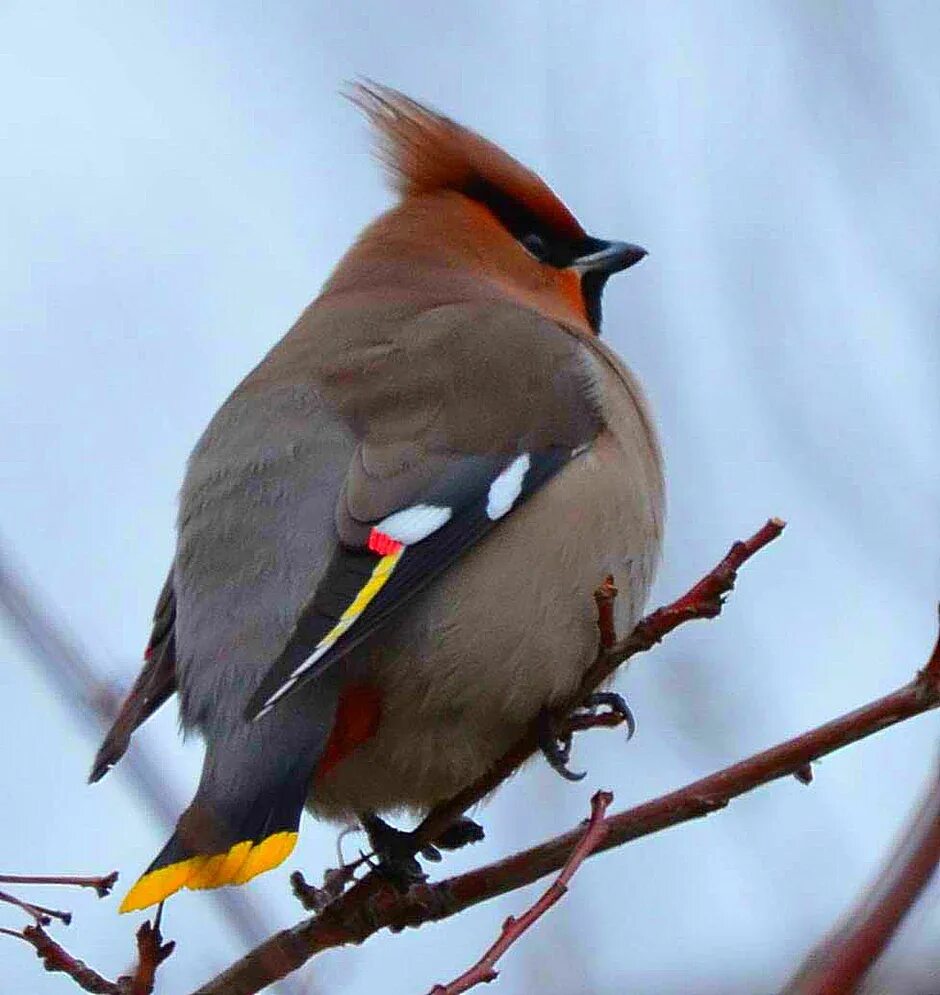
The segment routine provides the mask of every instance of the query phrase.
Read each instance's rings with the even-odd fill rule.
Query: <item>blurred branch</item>
[[[460,995],[476,985],[493,981],[499,975],[494,966],[505,952],[540,918],[566,894],[569,882],[584,861],[598,846],[607,833],[604,815],[614,797],[610,792],[599,791],[591,798],[592,812],[580,840],[569,856],[561,872],[556,879],[532,906],[519,919],[511,916],[504,921],[500,937],[473,966],[448,985],[435,985],[429,995]]]
[[[856,991],[869,970],[888,945],[904,919],[936,872],[940,857],[940,771],[935,771],[928,790],[909,826],[875,881],[856,905],[844,918],[843,923],[810,954],[782,995],[847,995]],[[930,661],[920,677],[925,680],[940,681],[940,637]]]
[[[71,714],[77,714],[94,728],[96,737],[110,725],[118,707],[119,699],[113,688],[103,679],[94,663],[55,619],[55,613],[42,603],[0,546],[0,610],[10,622],[12,629],[46,678],[68,704]],[[165,770],[139,741],[126,757],[122,769],[169,835],[183,805],[167,793]],[[210,893],[210,900],[217,905],[229,927],[247,945],[255,944],[266,931],[263,921],[250,897],[242,891],[224,889]]]

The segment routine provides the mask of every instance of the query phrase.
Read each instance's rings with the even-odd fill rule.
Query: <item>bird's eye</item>
[[[521,238],[521,244],[534,256],[541,261],[545,261],[548,254],[548,248],[544,239],[540,235],[535,232],[530,232]]]

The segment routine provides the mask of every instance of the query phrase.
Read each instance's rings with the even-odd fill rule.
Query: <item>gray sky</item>
[[[488,842],[448,861],[448,871],[496,857],[577,822],[597,786],[614,789],[619,807],[643,800],[890,690],[909,678],[930,651],[940,582],[937,257],[940,250],[940,68],[935,57],[940,8],[930,3],[567,2],[90,4],[64,1],[0,6],[0,342],[0,536],[58,618],[116,680],[130,680],[147,636],[150,612],[171,555],[175,497],[186,455],[214,408],[306,305],[356,231],[388,203],[362,120],[337,94],[344,81],[364,73],[434,105],[492,138],[546,176],[591,232],[643,243],[651,256],[607,290],[605,334],[644,380],[661,428],[668,466],[670,517],[656,601],[673,596],[772,513],[791,521],[786,537],[747,569],[721,622],[684,629],[619,680],[641,722],[635,742],[596,732],[575,748],[590,777],[573,787],[534,765],[483,811]],[[626,847],[585,866],[567,900],[504,961],[501,992],[683,992],[735,984],[771,991],[869,879],[933,767],[938,725],[931,715],[827,759],[809,790],[790,780],[755,793],[709,819]],[[83,783],[96,744],[71,703],[53,698],[26,652],[0,629],[0,750],[6,761],[3,867],[13,872],[120,872],[128,885],[164,840],[119,771],[92,789]],[[309,974],[318,991],[413,993],[460,973],[529,896],[514,895],[444,924],[324,956]],[[207,897],[188,892],[169,903],[166,930],[180,945],[162,973],[163,991],[184,992],[241,952]],[[117,917],[115,901],[56,895],[78,918],[62,936],[76,954],[113,976],[130,961],[135,917]],[[285,882],[296,865],[313,877],[332,859],[332,830],[308,821],[294,858],[250,887],[272,928],[298,919]],[[195,786],[202,749],[179,741],[170,709],[143,733],[181,803]],[[883,967],[937,957],[940,892],[932,889]],[[69,982],[43,974],[28,948],[0,945],[3,990],[68,991]]]

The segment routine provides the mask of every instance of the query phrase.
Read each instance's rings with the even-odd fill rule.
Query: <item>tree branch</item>
[[[369,873],[319,915],[274,935],[193,995],[251,995],[296,969],[321,950],[362,941],[384,927],[399,929],[445,918],[470,906],[524,886],[561,867],[582,835],[578,829],[496,863],[435,885],[418,887],[401,897],[374,875]],[[910,684],[885,697],[796,738],[636,808],[604,819],[607,835],[595,853],[724,807],[731,799],[759,785],[792,774],[806,782],[812,760],[940,704],[940,650],[935,650],[928,665]],[[651,646],[682,622],[693,618],[712,617],[720,611],[722,595],[732,588],[736,571],[747,559],[781,533],[783,522],[771,520],[747,542],[735,544],[722,562],[678,601],[647,616],[627,639],[601,649],[583,688],[587,694],[623,660]],[[439,830],[437,820],[451,819],[503,780],[494,773],[430,815],[421,826],[430,839]],[[497,764],[499,771],[514,770],[533,750],[527,736]]]
[[[886,948],[905,917],[936,872],[940,857],[940,771],[935,771],[928,790],[902,839],[876,879],[854,908],[845,916],[841,925],[811,953],[785,989],[783,995],[846,995],[855,991],[867,973]],[[924,674],[940,675],[940,638]]]
[[[72,920],[71,913],[53,910],[24,901],[0,891],[0,900],[15,905],[34,918],[35,922],[19,931],[0,927],[0,933],[25,941],[31,945],[47,971],[67,974],[82,990],[100,995],[150,995],[153,990],[157,967],[173,952],[174,942],[163,943],[159,926],[160,914],[159,910],[154,925],[144,922],[136,934],[138,957],[134,973],[111,981],[72,955],[45,931],[53,916],[68,925]],[[94,888],[100,899],[108,895],[117,878],[117,872],[105,876],[85,877],[63,876],[0,875],[0,881],[7,883],[80,886]]]
[[[584,831],[576,829],[495,863],[433,885],[414,888],[405,896],[386,888],[372,890],[365,901],[360,897],[368,876],[318,916],[275,935],[197,991],[193,995],[252,995],[324,950],[348,944],[359,944],[383,927],[397,930],[447,918],[472,906],[525,886],[562,867]],[[940,648],[913,681],[893,693],[779,745],[644,804],[604,819],[606,834],[591,855],[723,808],[734,798],[758,786],[800,772],[807,764],[858,740],[940,705]]]
[[[608,578],[595,595],[598,604],[600,646],[597,657],[586,673],[573,700],[557,710],[554,717],[559,728],[564,728],[569,719],[570,711],[607,680],[627,659],[650,649],[681,624],[697,619],[717,618],[723,608],[723,597],[733,589],[737,572],[748,560],[780,535],[786,526],[780,518],[772,518],[748,540],[735,542],[726,556],[682,597],[644,617],[626,639],[617,642],[612,613],[607,607],[617,592]],[[435,807],[416,829],[416,836],[423,843],[430,843],[466,811],[493,791],[540,749],[540,726],[536,721],[527,732],[483,777],[450,800]]]
[[[428,995],[460,995],[479,984],[493,981],[499,975],[494,966],[507,950],[540,918],[566,894],[569,882],[586,858],[596,849],[608,832],[603,816],[614,798],[610,792],[598,791],[591,799],[592,812],[579,842],[571,852],[561,872],[555,880],[533,905],[519,919],[511,916],[504,921],[500,937],[472,967],[446,986],[436,985]]]

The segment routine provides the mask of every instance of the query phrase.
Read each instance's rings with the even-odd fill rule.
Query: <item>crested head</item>
[[[401,196],[413,196],[449,190],[482,200],[495,196],[525,209],[560,236],[575,240],[585,238],[584,230],[569,210],[540,177],[487,139],[395,90],[372,82],[355,84],[349,96],[366,114],[376,131],[379,142],[379,155],[386,168],[391,185]]]
[[[501,294],[570,326],[597,334],[601,323],[601,293],[608,276],[641,260],[646,251],[627,243],[606,241],[589,236],[571,212],[540,177],[489,140],[392,89],[371,82],[355,84],[348,96],[365,112],[377,133],[379,155],[401,203],[366,231],[346,262],[383,259],[410,257],[412,264],[421,257],[426,267],[446,259],[451,273],[462,268],[484,293],[498,285]],[[345,282],[335,275],[326,289],[330,291],[364,278],[362,266],[345,269]],[[413,264],[408,271],[420,276]]]

